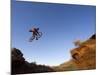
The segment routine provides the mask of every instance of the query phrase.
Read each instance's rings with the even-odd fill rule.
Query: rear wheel
[[[35,38],[35,36],[32,36],[29,40],[29,42],[32,42]]]

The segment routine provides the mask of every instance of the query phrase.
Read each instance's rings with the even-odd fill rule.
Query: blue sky
[[[71,58],[70,54],[70,50],[74,48],[75,47],[73,43],[76,39],[85,40],[88,38],[94,33],[95,33],[95,27],[96,23],[95,19],[96,15],[96,10],[95,6],[84,6],[80,5],[62,4],[56,4],[46,3],[30,2],[12,1],[11,27],[12,27],[12,47],[15,47],[21,50],[25,57],[27,61],[32,62],[36,61],[39,64],[54,65],[58,65],[64,62],[69,60]],[[28,32],[29,30],[32,26],[39,27],[41,32],[43,33],[43,35],[39,40],[35,40],[32,42],[28,42],[28,41],[32,34],[29,32]]]

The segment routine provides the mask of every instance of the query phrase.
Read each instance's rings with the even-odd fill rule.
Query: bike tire
[[[29,40],[29,42],[31,42],[36,38],[32,36]]]
[[[40,38],[42,36],[42,32],[39,32],[39,35],[36,37]]]

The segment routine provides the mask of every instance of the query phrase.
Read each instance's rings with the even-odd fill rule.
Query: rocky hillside
[[[52,67],[44,65],[37,65],[35,62],[31,63],[29,63],[28,60],[27,62],[23,56],[23,54],[19,49],[13,48],[12,47],[11,56],[12,54],[11,59],[12,57],[11,63],[12,61],[11,66],[12,67],[11,70],[12,74],[22,74],[31,73],[35,73],[50,72],[61,71],[65,71],[80,70],[86,70],[95,69],[96,67],[96,36],[95,34],[93,35],[89,38],[88,39],[88,40],[82,42],[78,41],[75,43],[76,47],[77,48],[72,49],[70,53],[71,53],[71,57],[73,57],[68,61],[63,63],[58,66]]]
[[[12,60],[10,61],[12,62],[11,65],[11,70],[12,74],[21,74],[32,73],[36,73],[49,72],[53,72],[54,71],[51,67],[44,65],[37,65],[35,62],[31,63],[28,62],[28,60],[27,62],[23,56],[22,52],[18,49],[14,48],[12,48],[11,55]]]
[[[95,34],[93,35],[87,40],[83,42],[82,42],[77,46],[75,47],[77,48],[72,49],[71,52],[72,59],[69,60],[69,61],[59,65],[59,66],[54,67],[55,70],[58,71],[62,71],[77,70],[84,70],[95,69],[96,67],[96,35]]]

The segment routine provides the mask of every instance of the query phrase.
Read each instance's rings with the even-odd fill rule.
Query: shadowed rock
[[[11,56],[12,60],[10,61],[12,62],[11,65],[12,68],[11,69],[12,74],[21,74],[32,73],[36,73],[49,72],[53,72],[54,71],[51,67],[43,65],[37,65],[35,62],[31,63],[30,63],[24,60],[26,59],[24,58],[22,53],[19,49],[13,48],[12,47]]]
[[[91,36],[90,39],[96,39],[96,34],[95,34]]]

